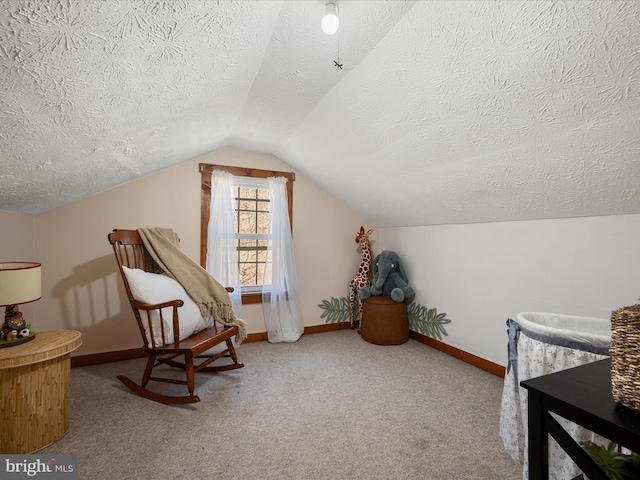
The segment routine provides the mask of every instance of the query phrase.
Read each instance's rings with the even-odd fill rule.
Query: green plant
[[[409,308],[407,313],[408,315],[409,326],[411,330],[424,334],[433,338],[442,339],[442,335],[448,335],[444,325],[449,323],[452,321],[446,318],[446,313],[438,313],[436,308],[427,309],[427,308],[416,303],[413,303]]]
[[[579,443],[591,458],[603,471],[611,480],[630,480],[640,478],[640,455],[633,452],[629,455],[618,452],[615,442],[611,442],[606,446],[596,444],[590,441],[584,441]]]
[[[326,318],[326,323],[336,323],[345,321],[349,321],[350,315],[348,297],[343,297],[337,298],[331,297],[331,301],[324,300],[317,306],[326,311],[321,314],[321,318]],[[358,321],[358,312],[356,307],[355,316]]]

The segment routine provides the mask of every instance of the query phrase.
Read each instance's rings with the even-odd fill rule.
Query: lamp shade
[[[339,19],[337,15],[336,6],[334,3],[329,2],[326,6],[326,11],[324,16],[322,20],[322,28],[325,33],[329,35],[336,33],[339,27]]]
[[[41,264],[29,262],[5,262],[0,264],[0,306],[15,305],[31,302],[41,298]]]

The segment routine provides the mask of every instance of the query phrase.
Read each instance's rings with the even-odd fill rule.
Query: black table
[[[549,480],[548,450],[549,434],[553,437],[590,480],[608,480],[607,476],[597,466],[585,452],[549,413],[554,413],[635,452],[640,452],[640,412],[625,407],[613,401],[610,374],[612,360],[607,359],[520,382],[521,386],[528,390],[528,440],[529,480]]]

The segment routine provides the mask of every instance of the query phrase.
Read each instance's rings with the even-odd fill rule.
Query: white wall
[[[506,320],[524,311],[538,311],[604,318],[609,318],[612,310],[636,303],[640,294],[640,215],[608,216],[532,221],[393,228],[383,228],[380,232],[380,250],[396,250],[403,262],[411,285],[416,292],[416,302],[445,313],[452,321],[446,327],[448,333],[443,342],[502,365],[506,365]]]

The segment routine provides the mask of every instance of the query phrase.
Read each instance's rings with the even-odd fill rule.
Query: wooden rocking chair
[[[136,383],[124,375],[116,376],[123,384],[135,393],[145,398],[165,404],[185,404],[199,402],[200,398],[194,394],[194,373],[199,371],[208,372],[225,371],[245,367],[238,361],[232,339],[238,332],[238,326],[223,326],[216,324],[201,331],[183,340],[179,340],[179,307],[183,306],[184,301],[177,299],[157,304],[148,304],[139,302],[134,299],[123,266],[142,270],[153,273],[157,272],[157,266],[146,252],[142,239],[136,230],[115,230],[107,236],[113,248],[125,289],[142,337],[143,345],[142,349],[148,358],[141,384]],[[181,396],[166,395],[147,389],[147,385],[150,380],[154,381],[186,385],[189,395]],[[161,365],[168,365],[186,370],[186,380],[151,375],[153,369]],[[173,343],[166,344],[162,309],[172,307]],[[224,342],[227,347],[220,352],[212,355],[207,355],[201,363],[195,364],[194,359],[213,347]],[[233,363],[219,366],[208,366],[213,362],[223,357],[230,358]],[[151,320],[152,312],[158,312],[160,320],[154,324]],[[152,329],[162,329],[154,335]],[[149,335],[145,332],[145,323],[148,327]],[[183,356],[185,361],[175,360]],[[228,286],[226,291],[234,291]],[[157,343],[154,338],[160,339]]]

